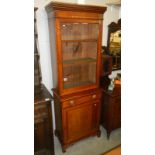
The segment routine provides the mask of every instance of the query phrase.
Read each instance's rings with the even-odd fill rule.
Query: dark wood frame
[[[110,44],[110,37],[111,33],[113,33],[119,30],[121,30],[121,19],[119,19],[117,23],[113,22],[108,25],[108,33],[107,46],[107,50],[110,56],[110,50],[109,52]],[[114,70],[118,70],[122,68],[120,67],[121,68],[113,69]]]

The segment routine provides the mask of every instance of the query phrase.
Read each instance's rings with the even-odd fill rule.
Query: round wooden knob
[[[70,106],[71,104],[72,106],[76,104],[75,103],[74,100],[71,100],[70,102]]]
[[[96,97],[95,93],[93,96],[92,94],[92,98],[95,99]]]

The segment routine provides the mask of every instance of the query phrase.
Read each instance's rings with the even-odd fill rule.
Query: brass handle
[[[75,104],[74,100],[71,100],[70,103],[71,106],[74,106]]]
[[[92,94],[92,98],[95,99],[96,97],[95,93],[93,96]]]

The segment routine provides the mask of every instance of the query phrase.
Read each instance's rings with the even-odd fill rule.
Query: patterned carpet
[[[107,140],[105,128],[101,127],[101,136],[99,139],[97,136],[93,137],[90,137],[75,143],[69,147],[67,149],[65,153],[62,153],[61,146],[56,136],[54,139],[55,143],[55,155],[100,155],[117,146],[120,144],[121,144],[121,129],[113,130],[115,131],[111,132],[110,138],[111,139]]]

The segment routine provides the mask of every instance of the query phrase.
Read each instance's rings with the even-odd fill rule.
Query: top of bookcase
[[[107,8],[103,6],[87,5],[80,4],[68,3],[54,2],[49,3],[46,7],[45,6],[47,12],[50,12],[54,10],[70,11],[74,11],[87,12],[103,13],[102,14],[106,11]]]

